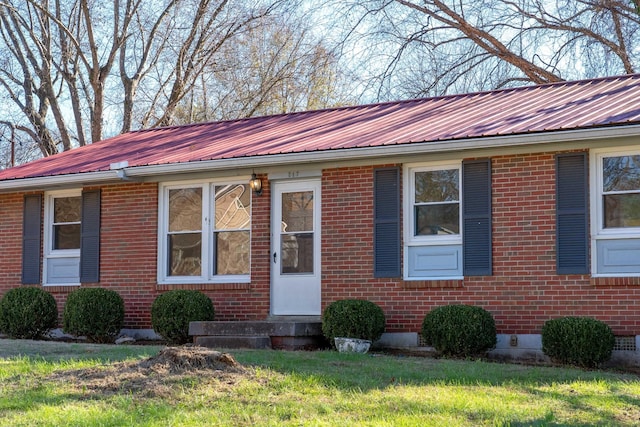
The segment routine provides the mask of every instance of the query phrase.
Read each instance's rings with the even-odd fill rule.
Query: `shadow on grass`
[[[343,354],[332,351],[302,352],[233,350],[229,351],[241,365],[278,373],[281,377],[259,380],[252,386],[257,396],[271,394],[276,396],[290,392],[293,383],[323,388],[322,395],[334,395],[333,391],[346,395],[385,395],[372,404],[384,406],[387,413],[411,416],[417,414],[457,416],[469,425],[486,424],[488,420],[500,420],[494,425],[539,426],[567,425],[567,413],[590,414],[590,422],[582,422],[579,416],[570,425],[637,425],[640,421],[640,397],[629,393],[628,383],[638,383],[636,375],[565,368],[495,363],[478,360],[469,361],[397,356],[382,354]],[[25,357],[52,362],[87,359],[105,362],[130,358],[142,358],[156,354],[159,348],[135,346],[115,346],[38,342],[23,342],[0,340],[0,358]],[[14,414],[24,411],[32,412],[41,406],[65,406],[91,398],[91,393],[55,391],[55,384],[44,378],[30,380],[18,374],[16,381],[34,381],[25,399],[24,384],[4,387],[0,399],[0,412],[7,411]],[[106,399],[118,401],[112,416],[117,419],[131,409],[130,417],[136,418],[135,411],[156,405],[160,409],[147,414],[160,422],[174,403],[157,398],[143,399],[133,403],[126,399],[136,399],[136,393],[116,393]],[[305,405],[308,410],[315,410],[320,418],[325,405],[328,412],[339,411],[329,400]],[[527,415],[517,406],[522,402],[553,406]],[[245,403],[248,396],[230,386],[225,398]],[[438,399],[430,393],[448,393],[444,388],[456,389],[457,400]],[[415,386],[414,395],[394,395],[395,386],[400,390]],[[192,383],[174,384],[171,389],[198,387],[198,379]],[[518,403],[499,402],[501,397],[513,393]],[[299,394],[308,388],[302,386],[292,388]],[[471,402],[479,394],[478,401],[490,402],[481,404]],[[497,401],[495,408],[491,404],[492,399]],[[388,403],[385,396],[393,396]]]

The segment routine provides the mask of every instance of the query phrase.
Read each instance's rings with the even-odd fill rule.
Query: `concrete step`
[[[189,328],[189,335],[194,336],[254,335],[279,336],[318,336],[322,335],[321,322],[317,321],[296,321],[266,320],[264,321],[209,321],[191,322]]]
[[[191,322],[189,328],[189,334],[194,337],[194,344],[210,347],[231,348],[268,348],[292,350],[311,350],[326,347],[326,342],[322,334],[321,321],[317,318],[291,318],[289,319],[270,319],[262,321],[211,321]]]
[[[243,348],[248,349],[272,349],[270,336],[250,336],[244,335],[240,336],[226,335],[224,336],[198,336],[194,338],[194,344],[205,347],[214,348],[220,348],[239,349]]]

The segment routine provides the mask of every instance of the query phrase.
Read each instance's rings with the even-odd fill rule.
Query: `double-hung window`
[[[409,215],[405,215],[405,279],[446,279],[462,277],[461,197],[461,162],[453,163],[418,165],[407,165],[405,172],[405,212]]]
[[[211,182],[173,184],[161,186],[158,279],[160,283],[203,283],[246,282],[250,280],[251,191],[248,184],[233,182],[225,183]]]
[[[592,264],[595,268],[594,275],[619,276],[640,275],[640,151],[596,151],[592,158],[592,177],[595,181],[593,186],[594,210],[592,232],[592,255],[596,258]]]
[[[45,240],[44,249],[45,258],[44,267],[45,284],[60,285],[80,284],[80,257],[81,235],[82,201],[81,191],[68,191],[64,192],[48,192],[45,199],[45,221],[44,236]]]

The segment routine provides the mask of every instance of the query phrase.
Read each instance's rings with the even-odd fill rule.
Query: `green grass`
[[[351,355],[332,352],[232,351],[233,357],[247,369],[242,373],[202,371],[177,374],[129,369],[137,362],[157,353],[160,347],[90,345],[0,340],[0,425],[23,426],[243,426],[305,426],[361,425],[366,426],[545,426],[640,425],[640,380],[636,375],[611,372],[560,368],[384,355]]]

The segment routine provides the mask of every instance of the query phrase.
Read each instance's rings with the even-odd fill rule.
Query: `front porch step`
[[[208,347],[231,348],[251,348],[262,349],[266,348],[296,350],[306,349],[305,350],[321,348],[327,346],[322,334],[321,323],[318,318],[294,318],[288,319],[284,318],[272,319],[260,321],[227,321],[191,322],[189,328],[189,334],[194,337],[194,343],[200,345]]]
[[[194,344],[200,346],[212,348],[249,349],[272,349],[270,336],[200,336],[194,338]]]

